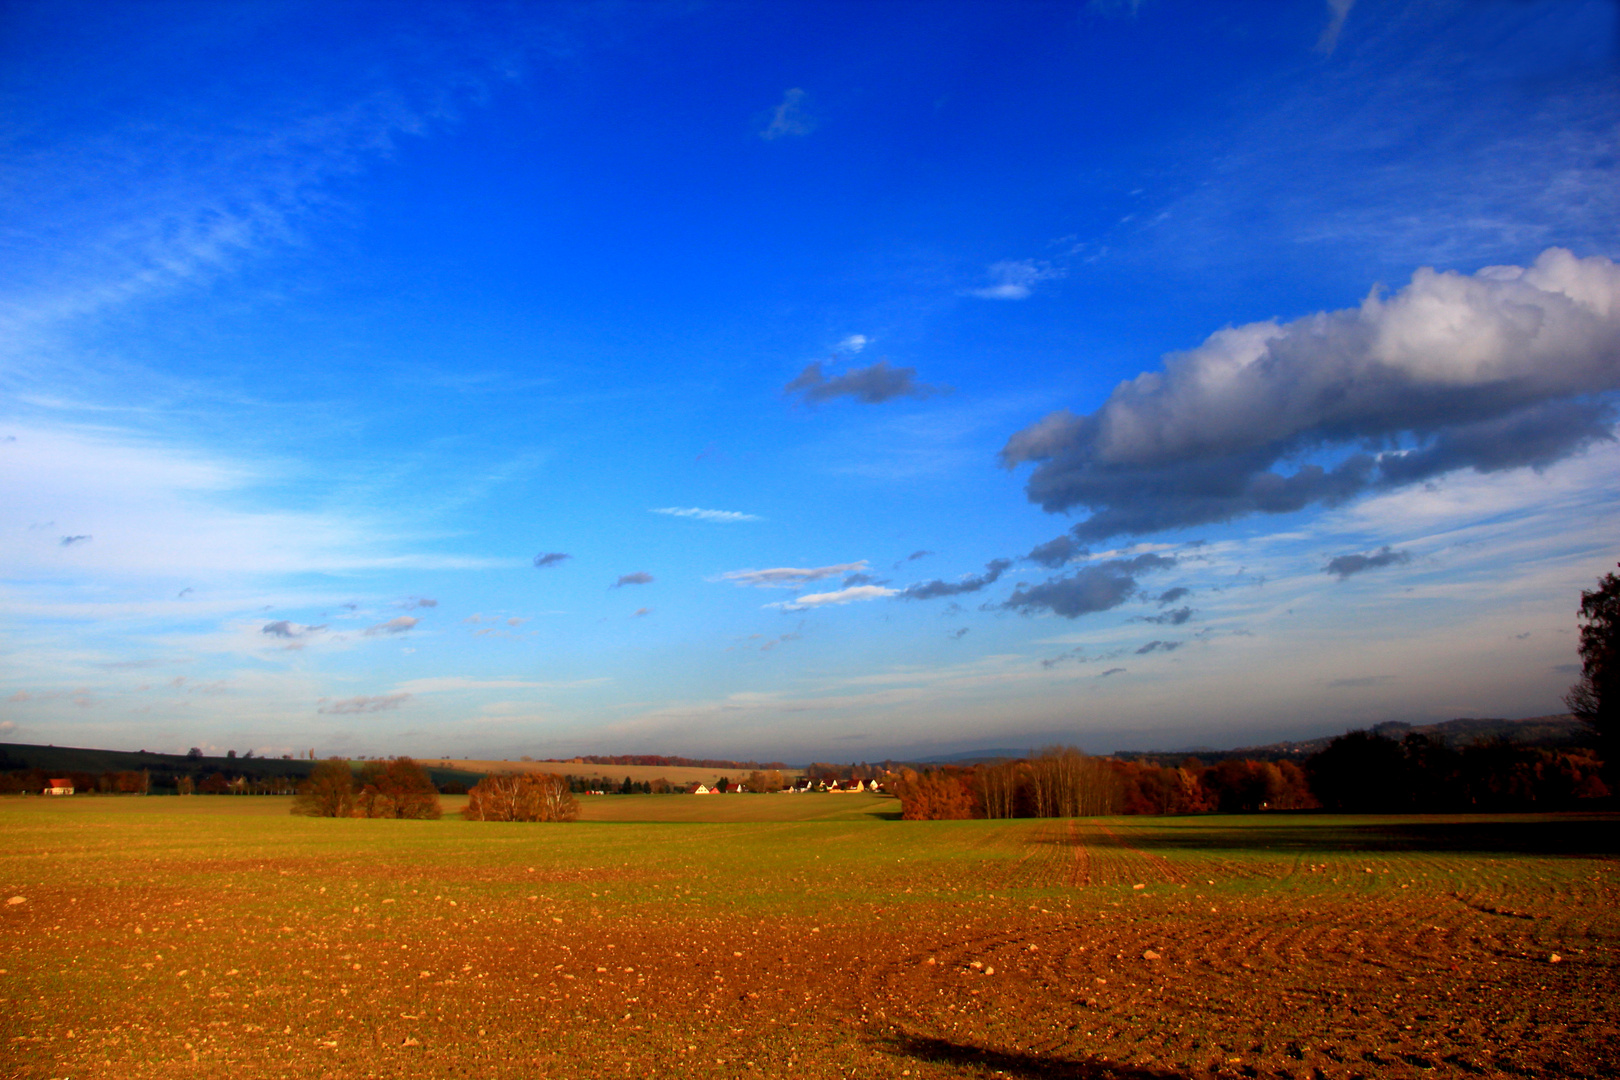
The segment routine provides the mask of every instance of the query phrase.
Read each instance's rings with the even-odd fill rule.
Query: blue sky
[[[1067,741],[1091,749],[1238,745],[1380,722],[1554,713],[1573,676],[1577,595],[1619,558],[1620,450],[1613,437],[1620,372],[1620,35],[1613,3],[1143,3],[525,5],[13,3],[0,21],[0,740],[132,748],[492,755],[635,752],[842,760]]]

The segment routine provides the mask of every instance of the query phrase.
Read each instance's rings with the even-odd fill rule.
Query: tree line
[[[0,794],[40,793],[52,779],[68,779],[77,794],[128,794],[147,795],[156,793],[238,795],[284,795],[294,793],[300,778],[287,776],[266,776],[217,772],[201,776],[185,773],[155,773],[150,770],[107,770],[99,773],[76,770],[50,770],[31,768],[0,773]]]
[[[904,820],[1222,813],[1324,809],[1345,812],[1466,812],[1551,811],[1599,807],[1611,793],[1603,778],[1603,762],[1591,748],[1533,748],[1496,739],[1457,750],[1415,733],[1399,741],[1363,729],[1343,734],[1303,763],[1229,759],[1209,766],[1192,757],[1175,766],[1088,756],[1073,747],[1055,747],[1031,758],[988,764],[901,770],[888,785],[901,801]]]
[[[663,755],[633,755],[587,755],[571,759],[571,763],[599,765],[669,767],[737,770],[778,769],[788,768],[783,762],[760,763],[751,761],[745,762],[726,759],[710,759]]]

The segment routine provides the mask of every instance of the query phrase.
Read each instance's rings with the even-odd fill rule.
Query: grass
[[[1620,1069],[1613,1022],[1620,881],[1615,817],[1355,818],[1310,815],[1058,821],[895,822],[894,801],[869,795],[585,797],[581,822],[559,825],[301,819],[279,797],[0,799],[0,894],[25,898],[0,909],[0,1069],[6,1076],[628,1076],[709,1070],[768,1076],[1060,1076],[1357,1075],[1599,1074]]]

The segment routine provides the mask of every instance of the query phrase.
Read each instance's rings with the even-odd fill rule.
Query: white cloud
[[[993,284],[980,288],[969,290],[969,294],[983,299],[1012,300],[1024,299],[1031,295],[1032,287],[1040,281],[1063,277],[1066,271],[1030,260],[999,261],[988,268],[988,274]]]
[[[1325,0],[1330,11],[1330,20],[1323,30],[1316,46],[1317,50],[1325,54],[1331,55],[1335,48],[1350,11],[1354,4],[1354,0]]]
[[[410,694],[397,692],[384,695],[370,696],[359,696],[320,704],[317,713],[331,715],[344,715],[367,714],[394,710],[411,698]]]
[[[815,121],[802,109],[807,93],[801,88],[791,88],[786,91],[783,99],[773,111],[771,122],[760,134],[763,139],[772,141],[789,136],[806,136],[815,129]]]
[[[765,588],[795,588],[803,584],[832,577],[866,570],[869,566],[867,559],[855,562],[812,568],[783,567],[755,570],[743,570],[728,572],[710,580],[731,582],[738,585]]]
[[[364,632],[368,637],[380,634],[397,634],[407,632],[416,626],[420,620],[411,616],[400,616],[367,628]]]
[[[841,605],[853,602],[880,599],[897,595],[898,590],[874,585],[861,585],[826,593],[809,594],[798,597],[791,601],[785,601],[764,605],[768,608],[774,608],[786,611],[797,611],[832,605]]]
[[[764,519],[756,515],[740,512],[696,508],[666,507],[652,509],[648,512],[678,517],[688,518],[710,522],[727,523],[760,521]]]
[[[438,676],[411,680],[398,684],[395,692],[409,695],[495,689],[568,689],[598,685],[609,682],[607,677],[565,681],[534,681],[508,678],[480,679],[463,676]]]
[[[870,343],[870,339],[865,335],[861,334],[852,334],[838,343],[835,351],[852,354],[858,354]]]
[[[1565,249],[1549,248],[1528,267],[1492,267],[1472,276],[1420,267],[1410,284],[1386,299],[1376,291],[1354,308],[1220,329],[1195,349],[1166,356],[1163,368],[1119,384],[1101,408],[1087,416],[1055,412],[1012,436],[1002,453],[1003,463],[1039,462],[1026,487],[1031,500],[1054,512],[1084,505],[1092,514],[1070,531],[1079,542],[1231,520],[1251,513],[1291,513],[1316,503],[1337,504],[1364,492],[1407,486],[1466,469],[1489,473],[1547,466],[1615,436],[1610,408],[1600,396],[1620,389],[1620,267],[1601,255],[1580,259]],[[1292,460],[1307,452],[1341,457],[1323,464]]]

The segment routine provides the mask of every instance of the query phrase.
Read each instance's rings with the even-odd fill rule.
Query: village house
[[[43,791],[43,795],[73,795],[75,790],[72,780],[68,778],[54,778],[48,780],[48,786]]]

